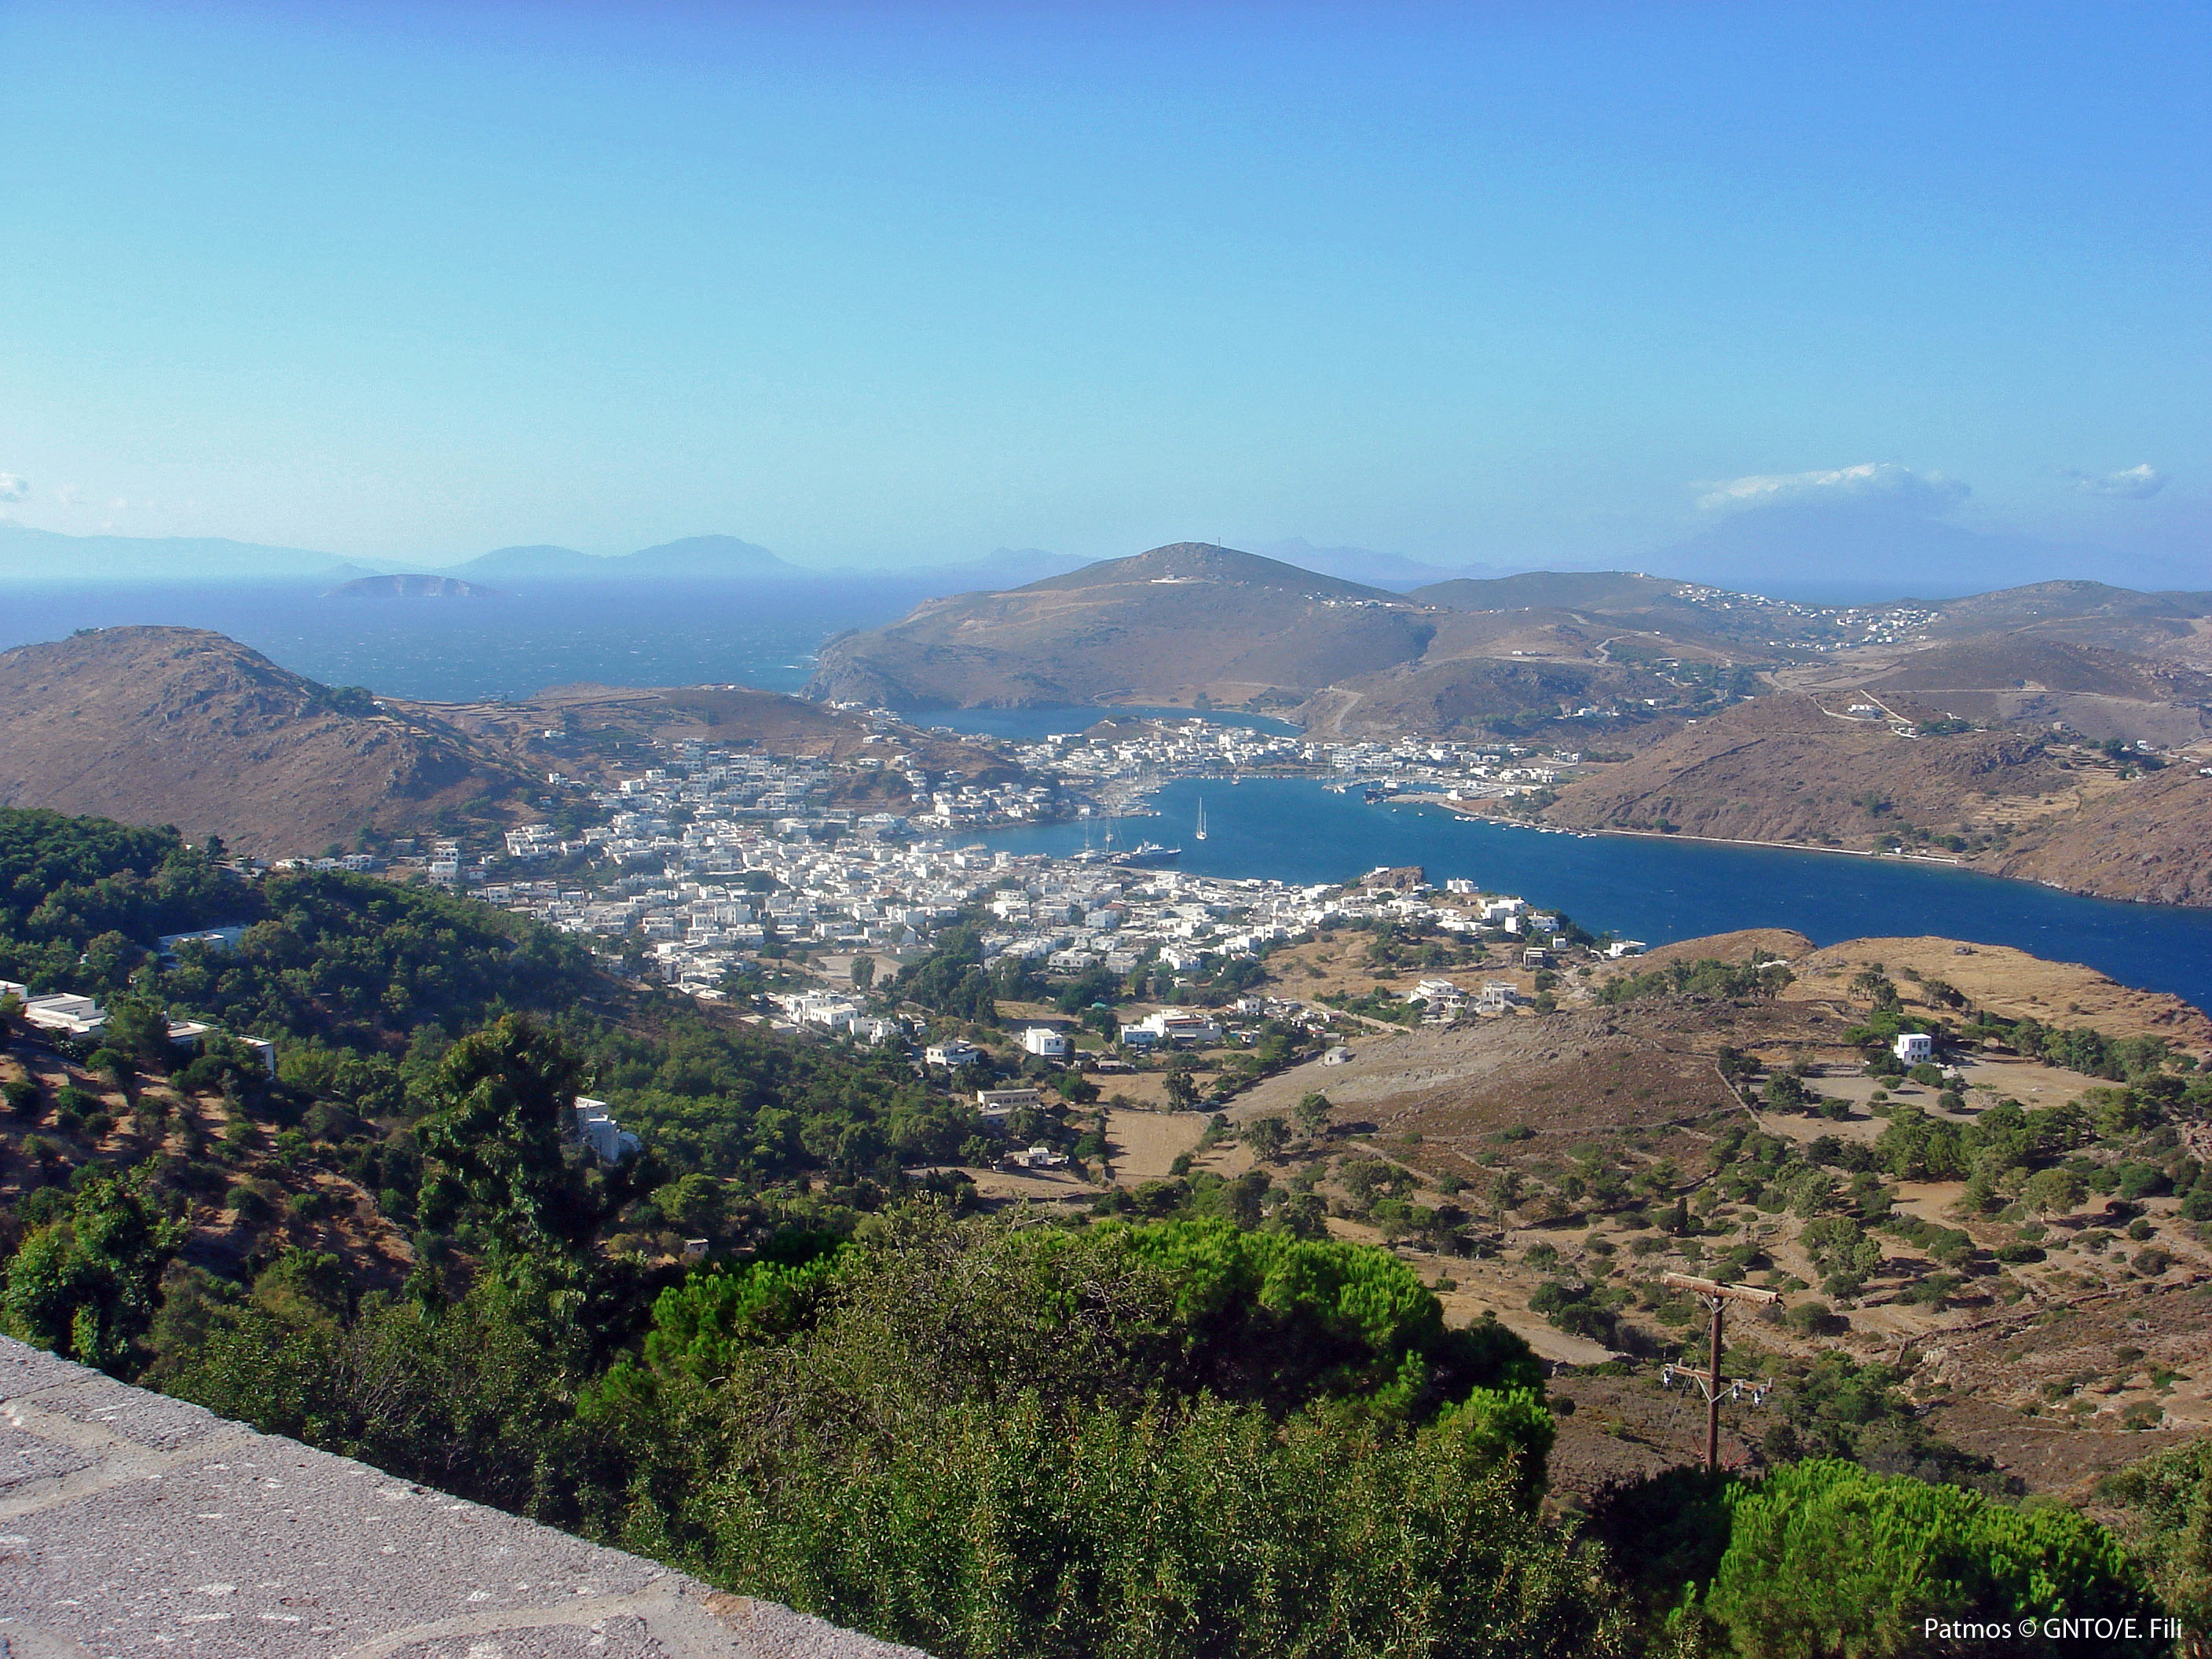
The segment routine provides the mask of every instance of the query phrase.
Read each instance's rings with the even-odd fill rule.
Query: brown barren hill
[[[1231,549],[1182,542],[1005,592],[966,594],[928,601],[894,626],[844,635],[825,644],[807,696],[912,708],[1115,703],[1296,703],[1322,687],[1420,656],[1437,626],[1437,614],[1398,596]]]
[[[2212,1018],[2177,995],[2130,988],[2086,965],[2045,959],[2010,947],[1922,936],[1859,939],[1822,948],[1791,963],[1797,981],[1783,994],[1785,1000],[1846,999],[1850,980],[1862,969],[1879,963],[1908,1006],[1936,1007],[1923,988],[1927,981],[1941,981],[1956,988],[1972,1006],[2007,1018],[2033,1018],[2049,1026],[2090,1026],[2112,1037],[2154,1036],[2200,1054],[2212,1049]]]
[[[1753,927],[1675,942],[1652,949],[1638,957],[1624,958],[1621,966],[1633,972],[1677,962],[1690,963],[1711,960],[1733,963],[1749,960],[1755,953],[1763,960],[1779,959],[1791,963],[1811,953],[1815,948],[1810,938],[1794,930],[1777,927]]]
[[[2212,779],[2201,775],[2196,764],[2185,763],[2132,782],[2126,789],[2089,801],[2075,816],[2045,829],[2030,848],[2003,864],[2001,872],[2117,898],[2185,905],[2212,905]]]
[[[1615,769],[1563,787],[1547,819],[1585,829],[1665,830],[1724,839],[1871,846],[1897,820],[1947,830],[1968,821],[1990,800],[2038,800],[2062,795],[2069,805],[2077,785],[2033,734],[1983,731],[1929,738],[1899,738],[1884,718],[1845,718],[1809,696],[1781,694],[1746,702],[1687,727]],[[1851,700],[1832,699],[1842,710]]]
[[[426,825],[441,809],[522,781],[522,774],[435,723],[381,712],[363,693],[336,693],[215,632],[178,628],[134,627],[99,630],[0,653],[0,805],[106,816],[132,823],[173,823],[193,840],[216,833],[238,850],[268,857],[316,853],[369,825],[400,830]]]
[[[783,694],[731,684],[637,688],[578,684],[544,690],[526,699],[458,704],[386,704],[435,720],[531,773],[557,769],[574,783],[608,784],[647,763],[641,744],[699,742],[710,747],[817,757],[836,762],[872,757],[882,766],[841,775],[831,796],[837,805],[906,811],[917,804],[906,775],[910,767],[935,778],[954,774],[975,785],[1047,782],[980,743],[907,722],[865,717]],[[608,733],[619,733],[623,741],[606,745]]]
[[[1883,693],[1776,693],[1688,726],[1621,763],[1565,786],[1541,815],[1548,822],[1588,830],[1639,831],[1869,851],[1919,832],[1923,849],[1988,872],[2107,897],[2189,905],[2212,904],[2212,784],[2191,758],[2137,775],[2138,760],[2021,727],[1903,736],[1887,716],[1842,718],[1852,708],[1891,707]]]

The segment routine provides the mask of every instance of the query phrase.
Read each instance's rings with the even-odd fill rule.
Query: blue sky
[[[2200,6],[1161,6],[110,5],[15,0],[0,11],[7,256],[0,261],[0,494],[21,523],[80,532],[216,535],[420,561],[543,540],[605,552],[724,531],[818,564],[969,558],[1001,544],[1109,557],[1177,538],[1358,543],[1438,562],[1623,562],[1778,503],[1873,505],[1966,529],[2116,550],[2110,574],[2203,566],[2212,510],[2209,9]]]

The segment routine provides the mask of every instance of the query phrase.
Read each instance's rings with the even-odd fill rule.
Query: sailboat
[[[1203,842],[1206,840],[1208,833],[1207,830],[1205,804],[1201,796],[1199,801],[1194,837],[1197,841]]]

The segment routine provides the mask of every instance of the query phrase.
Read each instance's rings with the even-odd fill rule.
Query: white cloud
[[[1862,504],[1928,515],[1944,513],[1957,506],[1971,492],[1968,484],[1938,473],[1923,472],[1893,463],[1869,463],[1840,469],[1779,475],[1753,475],[1708,486],[1697,504],[1707,512],[1725,512],[1769,506],[1815,502]]]
[[[77,485],[66,484],[58,488],[56,492],[57,498],[63,505],[74,506],[82,504],[83,500],[82,494]]]
[[[0,501],[21,501],[27,495],[29,487],[27,481],[19,476],[0,471]]]
[[[2166,477],[2146,462],[2131,468],[2108,474],[2094,474],[2070,468],[2059,469],[2061,475],[2075,479],[2079,489],[2094,495],[2144,500],[2159,493],[2167,482]]]

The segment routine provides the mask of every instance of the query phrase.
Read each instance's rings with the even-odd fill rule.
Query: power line
[[[1662,1372],[1662,1386],[1670,1388],[1677,1376],[1700,1389],[1707,1406],[1706,1467],[1709,1472],[1718,1472],[1720,1406],[1723,1399],[1734,1400],[1748,1390],[1755,1405],[1763,1404],[1769,1386],[1766,1382],[1726,1382],[1720,1377],[1725,1311],[1730,1301],[1760,1306],[1778,1305],[1782,1298],[1776,1292],[1752,1286],[1728,1284],[1670,1272],[1662,1277],[1664,1286],[1692,1294],[1705,1304],[1711,1315],[1709,1367],[1703,1369],[1668,1364]]]

